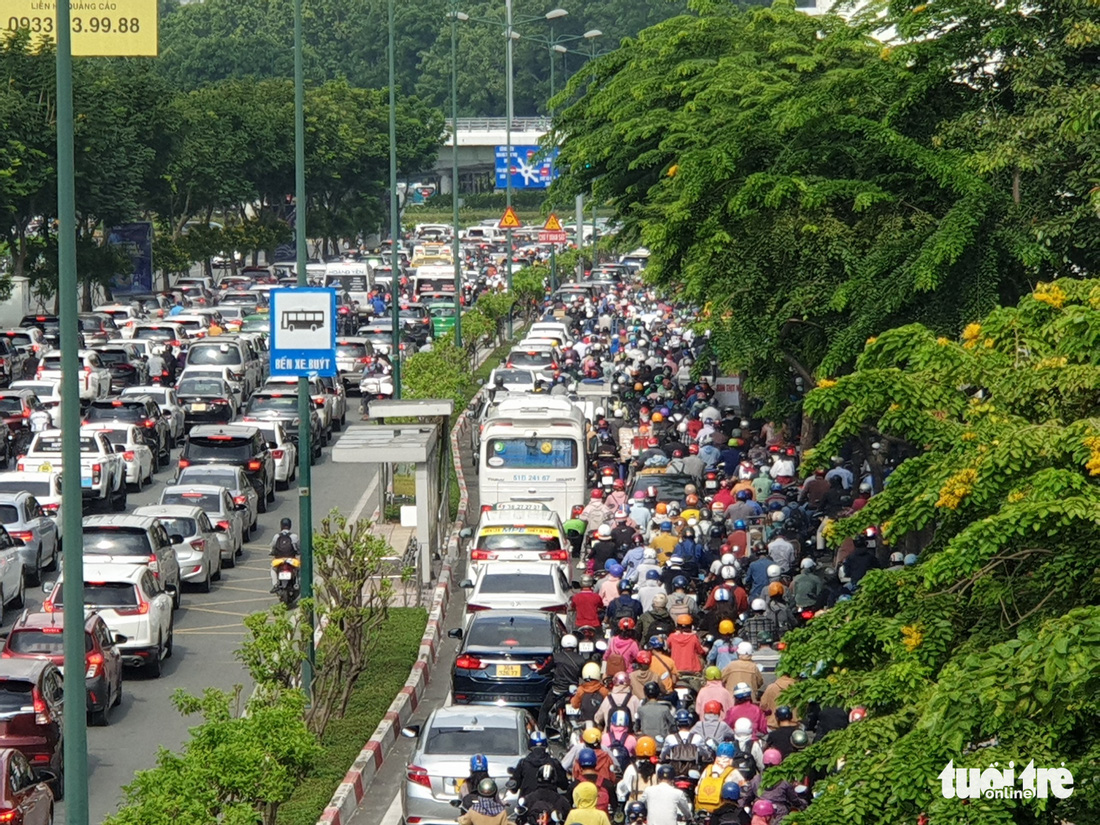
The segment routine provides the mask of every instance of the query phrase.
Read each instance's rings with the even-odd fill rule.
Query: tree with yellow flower
[[[828,538],[833,544],[870,524],[880,524],[893,542],[920,535],[925,542],[918,565],[897,572],[871,571],[855,596],[783,638],[788,644],[780,670],[821,674],[798,683],[784,696],[792,701],[868,706],[872,718],[788,760],[780,769],[795,777],[844,757],[847,765],[796,823],[811,825],[841,823],[853,794],[866,801],[866,818],[847,813],[847,822],[910,823],[923,810],[934,823],[1033,823],[1093,821],[1100,804],[1100,785],[1082,778],[1095,777],[1100,718],[1095,712],[1096,686],[1100,683],[1100,352],[1100,281],[1060,279],[964,328],[959,338],[942,343],[927,327],[912,325],[881,333],[860,355],[854,372],[810,393],[805,404],[811,415],[834,422],[814,455],[831,456],[853,438],[892,439],[910,450],[887,484],[859,513],[838,522]],[[941,797],[934,777],[952,759],[956,767],[986,767],[991,761],[1028,763],[1068,766],[1079,780],[1067,800],[1000,800],[979,810]]]

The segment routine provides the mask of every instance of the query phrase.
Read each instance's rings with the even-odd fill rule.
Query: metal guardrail
[[[493,117],[483,118],[458,118],[457,123],[459,131],[503,131],[507,129],[508,119],[504,117]],[[548,118],[536,117],[522,118],[512,117],[512,131],[549,131],[552,121]],[[446,122],[449,131],[451,127],[452,121],[449,117]]]

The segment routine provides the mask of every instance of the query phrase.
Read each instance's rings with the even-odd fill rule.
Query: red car
[[[61,798],[63,791],[63,719],[62,715],[63,683],[61,672],[49,659],[35,658],[0,659],[0,748],[15,748],[22,752],[34,768],[45,769],[53,773],[53,789],[55,798]]]
[[[92,611],[85,615],[85,676],[89,722],[101,726],[107,725],[109,710],[122,702],[122,667],[121,656],[112,634],[99,613]],[[50,659],[60,670],[64,661],[63,641],[63,612],[25,613],[15,622],[4,644],[0,659],[22,658]]]
[[[2,748],[0,752],[0,795],[0,823],[7,825],[49,825],[53,820],[54,795],[48,783],[57,779],[51,771],[32,768],[26,757],[18,750],[13,748]]]

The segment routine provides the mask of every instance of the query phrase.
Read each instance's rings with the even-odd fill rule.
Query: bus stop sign
[[[269,291],[270,321],[270,374],[286,376],[305,376],[311,374],[334,377],[337,373],[335,350],[335,291],[327,288],[278,288]]]

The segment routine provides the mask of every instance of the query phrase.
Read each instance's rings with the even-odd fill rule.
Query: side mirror
[[[407,738],[419,738],[421,731],[421,725],[411,725],[401,728],[401,734]]]
[[[48,594],[52,593],[56,586],[56,581],[46,581],[42,583],[42,589],[44,593],[48,595]]]
[[[115,644],[123,644],[129,640],[129,637],[123,634],[119,633],[114,633],[113,638]]]
[[[26,543],[23,539],[15,537],[10,537],[12,544],[17,547],[22,547],[26,545]]]
[[[55,784],[58,778],[56,772],[45,768],[32,768],[33,777],[36,784],[38,783]]]
[[[214,525],[215,532],[226,532],[226,527],[219,523]]]
[[[472,589],[474,586],[474,582],[469,579],[465,579],[460,583],[460,587],[464,589]]]
[[[181,534],[175,533],[169,535],[169,539],[172,544],[180,544],[184,542],[184,538]]]
[[[457,808],[461,808],[462,800],[456,797],[456,798],[449,800],[449,804],[453,807]]]
[[[247,510],[247,503],[239,503],[234,505],[234,509],[237,511],[242,511]]]
[[[447,634],[449,638],[460,640],[463,638],[464,632],[462,628],[453,628],[448,631]]]
[[[461,529],[459,534],[461,538],[470,538],[473,533],[472,528],[466,528]]]

